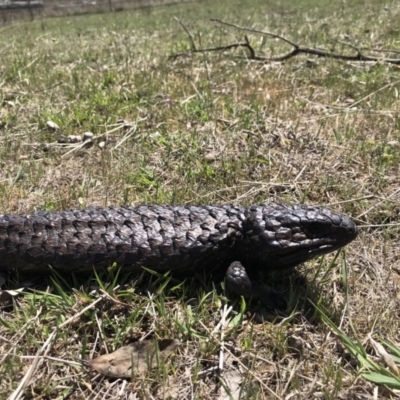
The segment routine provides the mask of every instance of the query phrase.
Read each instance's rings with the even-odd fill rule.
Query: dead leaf
[[[375,351],[381,358],[389,368],[393,374],[397,375],[395,376],[400,376],[398,367],[396,365],[394,360],[390,354],[386,352],[384,348],[381,344],[377,342],[369,335],[369,339]]]
[[[84,364],[91,367],[101,374],[109,377],[120,378],[130,378],[132,375],[132,367],[135,373],[142,373],[157,365],[159,360],[163,360],[173,353],[180,343],[179,340],[173,339],[160,340],[136,342],[118,349],[112,353],[103,355],[88,361],[84,361]]]

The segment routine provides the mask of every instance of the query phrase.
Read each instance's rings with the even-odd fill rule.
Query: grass
[[[205,276],[178,282],[168,276],[143,276],[138,280],[112,270],[107,275],[82,281],[79,277],[55,275],[48,285],[35,283],[33,292],[23,278],[9,282],[7,288],[25,288],[0,305],[0,399],[12,395],[34,361],[38,363],[30,385],[23,392],[25,398],[127,398],[132,391],[139,398],[221,399],[232,398],[260,399],[273,398],[397,398],[397,392],[365,380],[348,338],[358,345],[370,337],[399,345],[399,230],[400,198],[398,186],[399,154],[400,68],[382,63],[350,63],[338,60],[297,57],[284,63],[258,64],[234,57],[242,52],[198,55],[169,60],[169,55],[190,50],[190,41],[174,17],[186,24],[198,46],[219,46],[243,39],[243,32],[209,22],[210,17],[277,33],[306,46],[349,53],[352,49],[338,42],[349,42],[362,48],[399,49],[398,2],[359,1],[232,1],[224,0],[129,12],[46,19],[5,27],[0,30],[0,200],[3,213],[21,213],[99,205],[151,203],[236,203],[244,205],[273,201],[324,205],[352,216],[361,227],[359,238],[344,252],[307,263],[294,275],[276,283],[288,299],[287,318],[263,313],[271,322],[261,323],[258,308],[238,301],[230,308],[221,282],[212,282]],[[173,357],[131,380],[103,378],[75,363],[81,359],[91,359],[143,337],[180,339],[181,344]],[[283,42],[251,33],[248,38],[258,53],[278,55],[290,50]],[[67,143],[60,139],[93,132],[92,143]],[[366,345],[368,358],[378,361],[372,346]],[[318,309],[341,331],[331,328]],[[49,129],[48,120],[58,124],[59,130]],[[220,375],[217,367],[222,359],[224,363]]]

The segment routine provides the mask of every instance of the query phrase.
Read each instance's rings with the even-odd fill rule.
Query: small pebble
[[[46,122],[47,127],[52,130],[55,131],[59,130],[59,126],[54,122],[49,120],[49,121]]]
[[[102,149],[105,147],[106,143],[105,141],[100,141],[102,142],[99,142],[98,146]]]
[[[88,140],[93,139],[94,135],[92,132],[87,132],[83,133],[83,139],[84,141]]]

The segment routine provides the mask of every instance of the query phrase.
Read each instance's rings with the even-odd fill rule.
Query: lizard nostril
[[[351,235],[353,236],[357,236],[358,232],[357,226],[352,222],[352,223],[347,226],[347,232]]]
[[[341,227],[345,229],[349,235],[353,236],[353,237],[357,236],[358,232],[357,226],[354,222],[353,220],[346,216],[344,216],[342,220]]]

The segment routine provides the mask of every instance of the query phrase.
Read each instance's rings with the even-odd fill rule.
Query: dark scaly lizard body
[[[90,208],[83,210],[52,212],[40,212],[30,215],[0,215],[0,271],[39,272],[49,270],[49,265],[65,273],[76,271],[90,271],[94,268],[104,268],[115,262],[126,271],[140,270],[143,266],[158,271],[183,271],[202,268],[211,269],[219,268],[227,271],[227,280],[237,293],[249,295],[248,278],[242,264],[250,271],[290,268],[317,256],[337,250],[349,243],[357,236],[357,227],[349,217],[323,208],[303,205],[266,204],[245,208],[233,206],[167,206],[145,205],[133,207]]]

